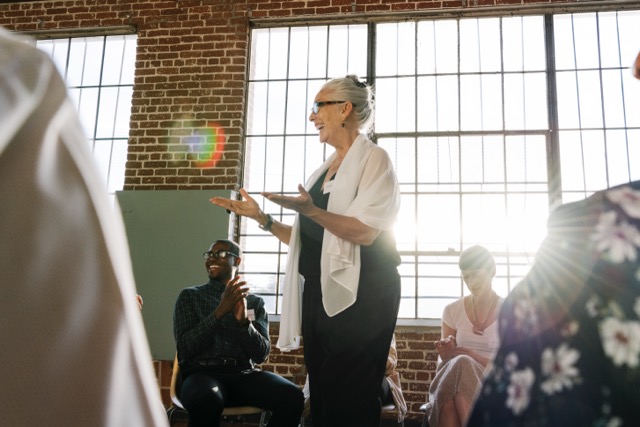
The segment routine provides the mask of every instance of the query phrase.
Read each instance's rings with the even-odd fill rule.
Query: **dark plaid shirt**
[[[219,305],[225,286],[217,281],[211,279],[208,283],[198,286],[183,289],[177,299],[174,310],[174,337],[176,341],[179,364],[183,367],[193,361],[220,358],[232,358],[237,360],[242,368],[250,369],[266,360],[270,351],[270,344],[268,328],[268,317],[264,307],[263,299],[254,295],[247,296],[247,309],[255,312],[255,318],[249,328],[242,328],[231,312],[216,320],[214,314],[215,308]]]

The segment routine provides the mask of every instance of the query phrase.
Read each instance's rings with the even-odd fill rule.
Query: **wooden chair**
[[[396,408],[394,404],[383,405],[381,412],[383,414],[393,412],[397,411],[396,410]],[[400,421],[398,424],[399,426],[404,427],[404,421]],[[397,418],[397,413],[396,416]]]
[[[174,415],[179,412],[187,414],[187,412],[181,402],[179,395],[182,383],[182,377],[177,357],[177,354],[174,359],[173,370],[170,388],[170,396],[174,406],[167,409],[167,415],[171,424]],[[249,406],[239,406],[235,407],[225,407],[222,413],[222,416],[235,416],[255,414],[261,413],[259,427],[266,427],[266,418],[268,411],[257,407]]]
[[[422,405],[421,404],[420,411],[424,413],[422,422],[421,427],[429,427],[428,420],[429,413],[431,409],[431,402],[427,402]]]

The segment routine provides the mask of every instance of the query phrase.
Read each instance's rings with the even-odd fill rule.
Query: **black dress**
[[[314,426],[336,427],[379,426],[381,406],[379,396],[380,385],[384,376],[387,357],[398,314],[400,298],[400,279],[397,270],[400,260],[392,233],[383,230],[371,246],[360,246],[361,256],[361,265],[357,299],[354,304],[333,317],[327,315],[323,306],[320,279],[320,262],[324,229],[316,223],[300,215],[301,247],[299,262],[299,272],[305,279],[303,296],[302,327],[305,362],[309,375],[311,395],[311,413]],[[330,193],[323,194],[321,187],[327,173],[324,173],[310,190],[310,194],[316,206],[327,209]]]

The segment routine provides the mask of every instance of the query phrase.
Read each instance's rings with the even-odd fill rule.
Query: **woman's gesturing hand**
[[[313,203],[311,196],[304,188],[300,183],[298,186],[299,196],[285,196],[280,194],[267,192],[260,193],[269,200],[285,208],[290,209],[303,215],[307,215],[313,211],[316,207]]]
[[[210,199],[211,203],[233,212],[238,215],[243,216],[257,220],[260,218],[261,210],[257,202],[251,197],[248,194],[243,188],[239,190],[243,200],[236,200],[220,197],[214,197]]]

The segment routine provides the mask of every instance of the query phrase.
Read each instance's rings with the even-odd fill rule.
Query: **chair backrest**
[[[179,366],[177,354],[174,358],[173,370],[170,388],[170,396],[172,401],[174,405],[184,410],[184,408],[180,400],[179,394],[181,389],[182,383],[182,377]]]

